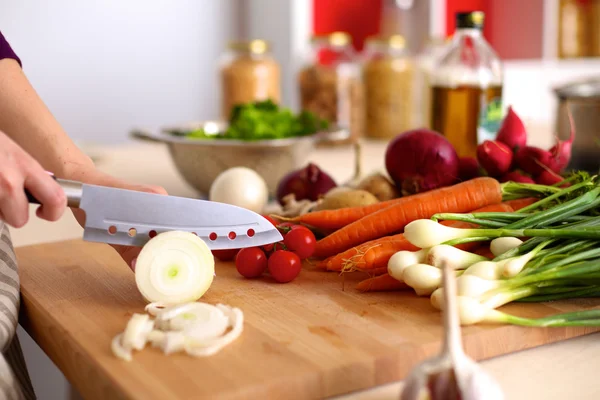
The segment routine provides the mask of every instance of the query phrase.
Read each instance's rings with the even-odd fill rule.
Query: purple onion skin
[[[404,195],[408,195],[427,191],[446,186],[451,186],[459,181],[459,157],[451,143],[442,135],[434,131],[426,129],[418,129],[405,132],[397,136],[388,144],[385,157],[386,170],[397,186],[401,188]]]
[[[337,186],[336,182],[326,173],[313,163],[309,163],[306,167],[290,172],[281,179],[278,185],[276,196],[279,203],[283,205],[283,198],[292,192],[298,201],[306,199],[313,201],[319,200],[318,198]]]

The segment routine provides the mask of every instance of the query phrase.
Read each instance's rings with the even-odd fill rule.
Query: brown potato
[[[322,210],[331,210],[349,207],[365,206],[371,204],[378,203],[379,201],[374,195],[367,191],[363,190],[344,190],[342,191],[336,191],[323,197],[314,209],[315,211]]]
[[[363,179],[358,185],[357,188],[358,189],[366,191],[372,194],[380,201],[385,201],[400,197],[398,190],[392,182],[382,174],[377,173]]]

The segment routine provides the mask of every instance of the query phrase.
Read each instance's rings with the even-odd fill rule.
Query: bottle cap
[[[467,28],[471,28],[482,29],[484,24],[484,20],[485,14],[481,11],[473,11],[469,12],[460,12],[456,13],[456,29]]]

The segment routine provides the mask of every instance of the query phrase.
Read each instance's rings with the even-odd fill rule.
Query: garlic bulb
[[[404,388],[400,396],[400,400],[419,400],[423,399],[440,400],[503,400],[504,396],[500,386],[487,372],[465,354],[462,346],[461,333],[456,296],[457,286],[454,274],[449,264],[444,262],[442,268],[443,293],[444,299],[441,305],[444,323],[444,338],[442,352],[438,355],[421,363],[414,368],[406,379]]]

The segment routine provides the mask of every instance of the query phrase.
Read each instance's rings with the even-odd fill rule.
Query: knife
[[[65,191],[69,207],[82,209],[86,214],[83,239],[87,241],[141,247],[156,235],[163,232],[175,230],[191,232],[202,238],[211,250],[244,248],[265,245],[283,240],[282,235],[275,226],[262,216],[245,208],[217,202],[148,193],[87,184],[75,181],[59,179],[51,175]],[[41,203],[26,190],[28,201],[35,204]]]

